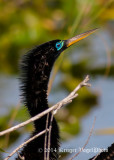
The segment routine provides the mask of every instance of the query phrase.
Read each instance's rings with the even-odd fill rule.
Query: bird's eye
[[[58,51],[63,47],[64,42],[62,41],[60,41],[56,43],[56,47]]]

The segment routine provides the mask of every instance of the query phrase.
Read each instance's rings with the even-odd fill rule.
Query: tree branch
[[[74,155],[70,160],[72,160],[80,154],[84,149],[87,145],[89,141],[93,131],[96,119],[96,118],[95,116],[93,124],[91,129],[87,140],[86,141],[86,142],[79,152]]]
[[[49,160],[50,151],[50,147],[51,135],[52,124],[54,115],[53,112],[52,112],[50,124],[49,128],[48,141],[48,146],[47,155],[47,159],[45,160]]]
[[[47,136],[47,132],[45,132],[45,136],[44,147],[44,160],[47,160],[47,154],[46,150],[47,146],[47,139],[48,141]],[[46,131],[48,129],[48,125],[49,117],[49,113],[47,114],[46,125]]]
[[[25,142],[23,143],[18,147],[6,158],[3,160],[7,160],[13,155],[17,152],[18,152],[19,148],[20,149],[25,145],[32,141],[38,137],[42,135],[48,131],[50,130],[47,130],[49,129],[45,130],[37,134],[29,139]],[[23,156],[22,158],[24,159]]]
[[[17,148],[6,158],[3,160],[7,160],[20,149],[25,145],[41,135],[45,133],[47,134],[47,132],[49,132],[48,137],[48,149],[50,149],[50,142],[51,130],[53,118],[53,115],[56,114],[59,109],[66,104],[71,103],[74,98],[78,96],[77,91],[81,88],[85,86],[88,86],[89,88],[90,84],[86,82],[90,81],[89,80],[89,76],[86,76],[86,77],[72,92],[65,98],[50,108],[35,116],[26,121],[19,124],[4,131],[0,132],[0,136],[4,135],[13,131],[30,123],[38,119],[47,114],[48,114],[47,116],[46,129],[43,131],[32,137],[28,140],[22,144]],[[48,130],[48,126],[47,128],[48,125],[48,118],[49,114],[48,113],[52,111],[53,111],[52,114],[50,125]],[[49,153],[46,153],[44,157],[48,160],[49,158]],[[44,142],[44,146],[46,147],[45,144],[46,146],[46,142]],[[46,138],[45,141],[47,141]],[[44,150],[45,152],[45,147]],[[22,159],[24,158],[23,156]]]
[[[85,86],[89,87],[92,86],[88,83],[87,83],[89,80],[89,76],[87,75],[85,79],[71,92],[68,96],[53,106],[39,114],[33,117],[28,120],[17,125],[1,132],[0,131],[0,136],[4,135],[18,129],[19,128],[24,126],[36,120],[37,120],[42,117],[48,113],[52,111],[54,111],[54,113],[55,115],[58,109],[59,109],[66,104],[71,103],[73,99],[77,97],[78,96],[77,91],[81,88]]]

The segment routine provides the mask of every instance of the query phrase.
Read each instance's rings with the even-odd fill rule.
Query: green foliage
[[[114,5],[112,0],[108,0],[107,2],[97,1],[91,0],[93,1],[87,0],[84,1],[80,0],[71,0],[73,1],[65,0],[67,1],[59,0],[54,0],[32,1],[26,0],[18,1],[9,1],[1,1],[0,4],[0,43],[0,71],[7,73],[18,73],[18,62],[20,55],[24,53],[29,49],[35,45],[57,38],[62,38],[62,39],[66,37],[73,36],[75,32],[79,33],[88,29],[88,26],[92,28],[98,27],[100,23],[104,23],[108,19],[112,19],[112,15],[110,14],[113,10]],[[104,11],[107,16],[104,19]]]
[[[1,148],[0,149],[0,152],[9,153],[5,151]]]
[[[74,136],[80,132],[80,127],[79,122],[70,123],[72,122],[67,123],[69,122],[65,123],[63,121],[63,124],[60,124],[61,134],[62,139],[65,140],[69,138],[73,138],[71,137]]]

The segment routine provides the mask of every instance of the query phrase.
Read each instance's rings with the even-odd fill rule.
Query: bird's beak
[[[67,40],[66,39],[66,43],[67,47],[68,47],[77,42],[85,38],[96,31],[97,29],[98,28],[91,30],[90,30],[81,34],[78,35],[74,37]]]

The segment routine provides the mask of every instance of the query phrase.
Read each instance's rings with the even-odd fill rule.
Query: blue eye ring
[[[56,43],[56,46],[58,52],[63,46],[64,42],[64,41],[60,41]]]

